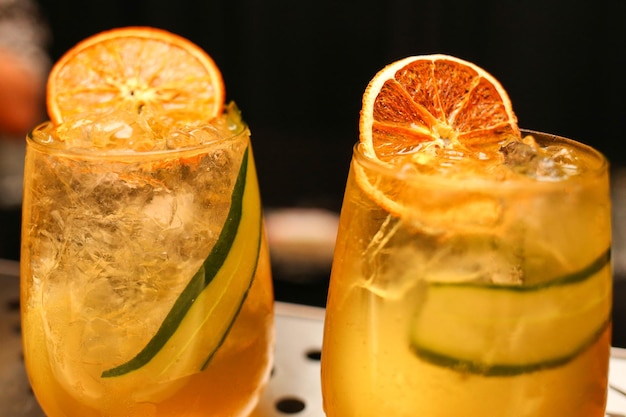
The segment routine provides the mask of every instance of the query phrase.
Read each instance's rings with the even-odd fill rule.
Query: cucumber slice
[[[253,161],[246,149],[232,194],[230,210],[218,240],[203,264],[180,295],[154,336],[136,356],[119,366],[106,370],[100,375],[104,378],[118,377],[139,369],[151,375],[151,379],[156,382],[174,379],[197,372],[205,368],[217,350],[222,345],[244,302],[254,276],[260,249],[262,220],[260,198],[256,182],[256,174]]]
[[[427,283],[425,287],[425,299],[412,321],[410,333],[410,347],[418,356],[432,363],[465,372],[486,375],[514,375],[557,366],[567,362],[595,341],[609,323],[611,306],[610,299],[611,285],[610,254],[608,250],[586,268],[553,281],[532,286],[486,285],[467,283]]]

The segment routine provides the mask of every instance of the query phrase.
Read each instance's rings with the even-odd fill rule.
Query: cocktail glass
[[[246,415],[251,412],[270,373],[273,344],[273,293],[258,185],[248,129],[232,105],[214,122],[186,131],[172,131],[164,150],[136,151],[105,147],[112,132],[89,138],[91,144],[100,143],[100,149],[89,148],[60,139],[51,123],[44,123],[28,135],[25,174],[21,271],[21,300],[25,364],[35,395],[48,417]]]
[[[611,238],[608,163],[600,153],[585,145],[554,135],[525,131],[534,137],[502,147],[503,165],[449,159],[423,169],[384,166],[364,155],[360,145],[355,146],[344,198],[327,302],[322,360],[322,382],[325,411],[328,417],[372,416],[485,417],[599,417],[604,416],[610,346],[612,277],[610,255]]]

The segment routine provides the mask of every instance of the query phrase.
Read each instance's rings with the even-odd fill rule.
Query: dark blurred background
[[[624,147],[626,114],[626,1],[604,0],[577,2],[566,0],[484,0],[464,1],[442,0],[368,0],[352,1],[330,0],[242,0],[220,1],[179,0],[37,0],[52,32],[48,49],[52,62],[80,40],[105,29],[131,25],[148,25],[167,29],[194,41],[209,53],[223,72],[228,100],[236,100],[251,128],[264,204],[268,207],[317,207],[339,213],[352,144],[358,139],[358,120],[362,94],[371,77],[386,64],[409,55],[443,53],[470,60],[492,73],[508,91],[521,127],[563,135],[590,144],[605,153],[615,169],[626,166]],[[322,279],[309,286],[303,295],[288,287],[277,287],[277,297],[296,294],[296,301],[323,305],[326,286]]]
[[[619,145],[626,138],[624,125],[626,116],[626,2],[618,0],[574,2],[567,0],[477,0],[469,1],[447,0],[268,0],[199,1],[195,0],[39,0],[52,29],[50,52],[53,61],[78,41],[101,30],[125,25],[150,25],[173,31],[199,44],[214,58],[224,75],[228,99],[237,101],[251,127],[264,200],[267,206],[315,205],[339,210],[352,145],[357,139],[357,125],[362,93],[371,77],[386,64],[405,56],[430,53],[452,54],[480,65],[499,79],[510,95],[521,127],[563,135],[591,144],[606,153],[614,164],[626,164],[626,154]]]

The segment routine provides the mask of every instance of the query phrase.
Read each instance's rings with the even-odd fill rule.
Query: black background
[[[223,72],[228,100],[236,100],[251,127],[264,202],[268,206],[319,206],[339,211],[351,149],[358,136],[358,115],[363,91],[374,74],[386,64],[406,56],[431,53],[446,53],[474,62],[497,77],[509,93],[521,127],[563,135],[595,146],[607,155],[614,166],[626,164],[626,154],[620,145],[626,138],[624,124],[626,117],[626,1],[602,0],[575,2],[567,0],[475,0],[471,1],[431,0],[344,1],[340,0],[248,0],[214,1],[188,0],[39,0],[54,33],[50,51],[53,61],[82,38],[116,26],[149,25],[173,31],[197,43],[209,53]]]

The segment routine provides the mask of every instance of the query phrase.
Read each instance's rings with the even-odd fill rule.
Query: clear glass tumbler
[[[194,416],[198,415],[246,416],[252,411],[271,370],[273,346],[273,294],[270,268],[262,218],[262,208],[250,140],[250,131],[242,121],[233,124],[233,114],[221,116],[220,125],[167,137],[169,149],[145,151],[85,148],[60,139],[50,122],[37,127],[28,135],[24,188],[21,275],[21,300],[25,364],[35,395],[48,417]],[[184,145],[184,134],[204,136],[200,144]]]
[[[502,149],[504,165],[472,167],[453,160],[427,171],[387,167],[363,155],[360,145],[355,146],[344,198],[327,303],[322,360],[323,406],[328,417],[428,416],[501,417],[604,417],[610,348],[612,275],[610,255],[611,225],[608,162],[600,153],[585,145],[553,135],[527,131],[537,142],[514,143]]]

